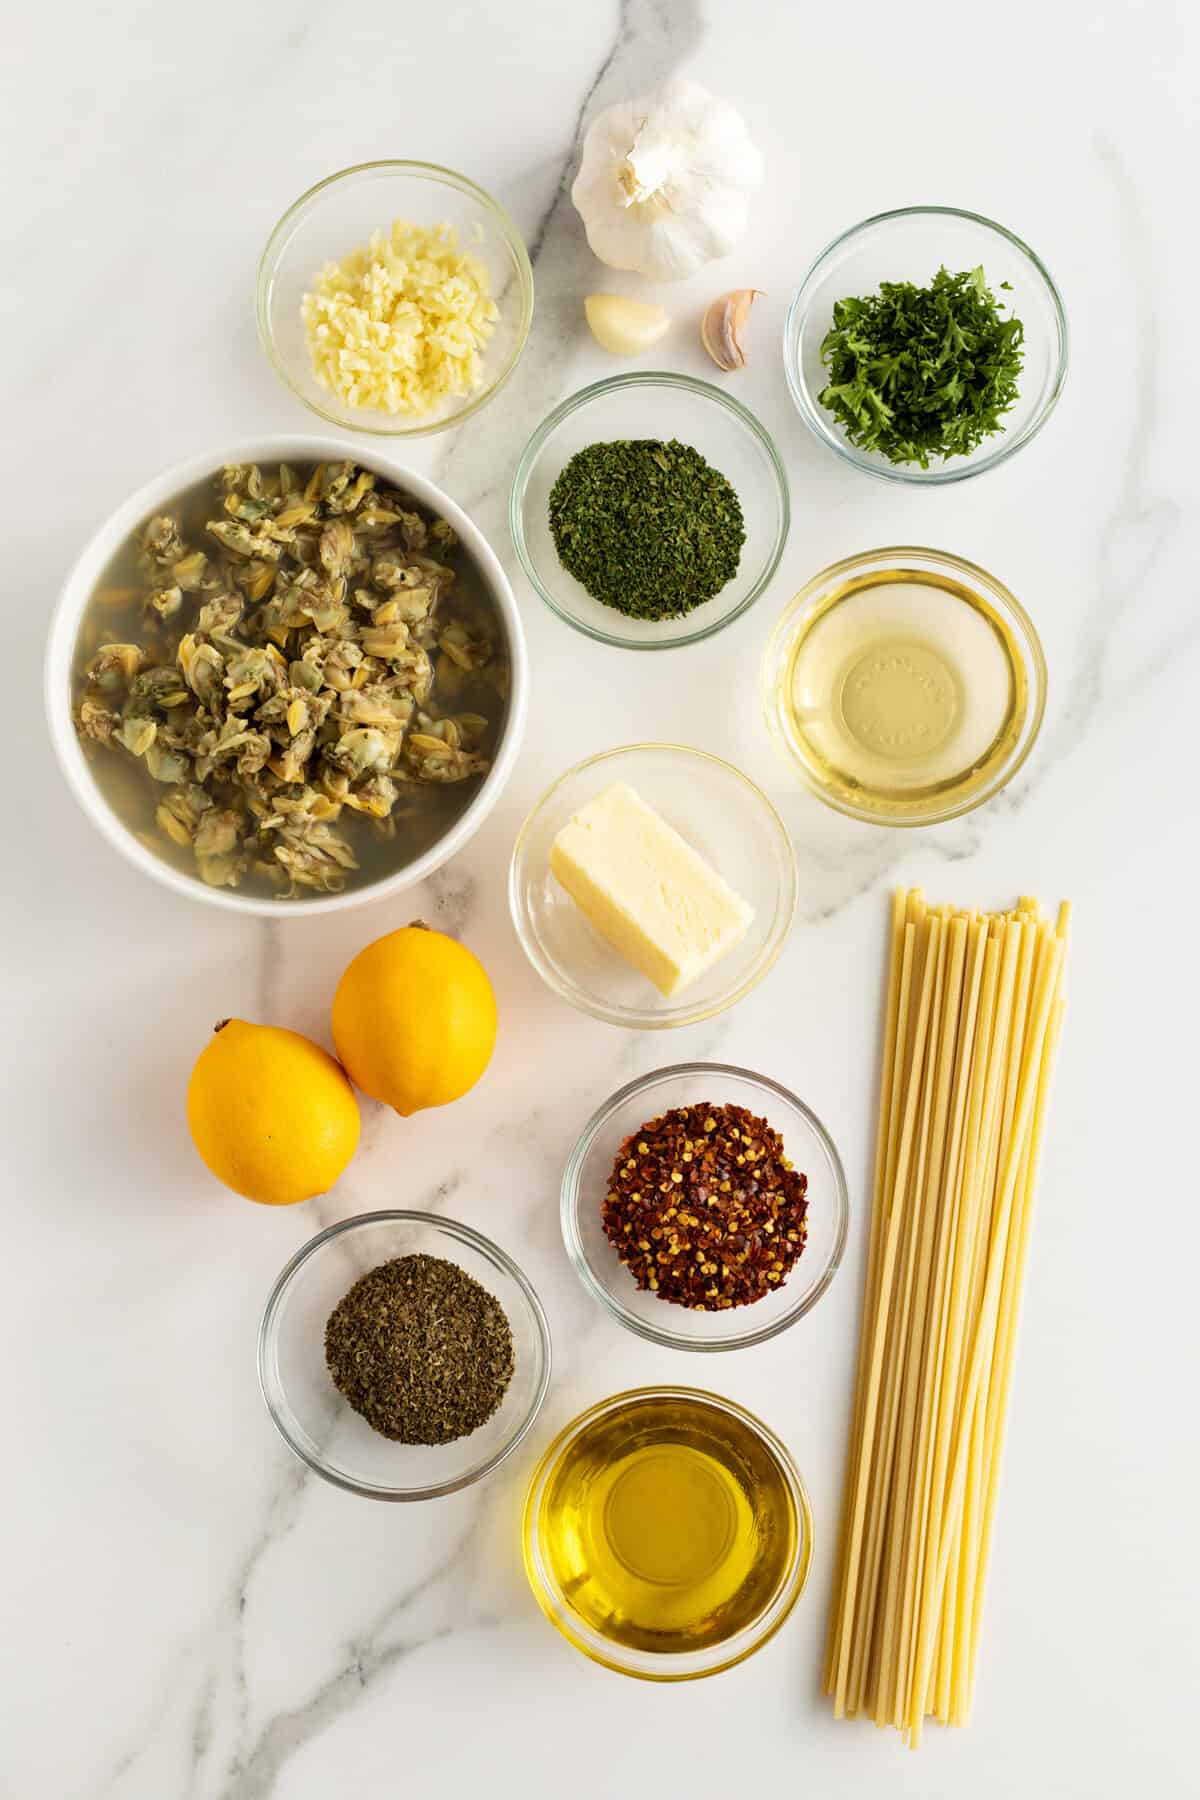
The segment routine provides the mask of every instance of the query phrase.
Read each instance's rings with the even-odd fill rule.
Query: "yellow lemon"
[[[351,1085],[337,1061],[314,1042],[291,1031],[232,1019],[223,1022],[194,1065],[187,1094],[188,1121],[196,1149],[213,1174],[236,1193],[265,1205],[289,1205],[329,1191],[354,1155],[360,1132],[359,1108]]]
[[[457,1099],[475,1084],[487,1066],[496,1040],[496,1003],[489,977],[475,956],[455,939],[415,923],[376,940],[357,955],[341,976],[332,1007],[332,1030],[339,1057],[353,1080],[365,1093],[389,1105],[404,1116]]]

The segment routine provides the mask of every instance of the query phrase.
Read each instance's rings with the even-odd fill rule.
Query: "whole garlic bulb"
[[[586,134],[580,170],[572,187],[572,199],[583,220],[592,253],[611,267],[636,271],[659,281],[681,280],[712,259],[725,255],[744,235],[750,195],[763,181],[763,161],[735,107],[681,76],[669,81],[657,95],[613,106],[597,117]]]

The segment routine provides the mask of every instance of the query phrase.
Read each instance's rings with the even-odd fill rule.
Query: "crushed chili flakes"
[[[602,1212],[605,1233],[641,1289],[695,1310],[718,1310],[753,1303],[780,1286],[803,1251],[807,1235],[807,1178],[788,1161],[780,1133],[744,1107],[708,1105],[674,1109],[645,1124],[623,1142],[614,1164]]]

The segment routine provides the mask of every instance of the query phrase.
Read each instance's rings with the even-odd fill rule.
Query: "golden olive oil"
[[[900,819],[937,803],[953,805],[989,783],[1020,737],[1029,704],[1028,686],[1018,646],[1007,623],[983,595],[953,577],[929,571],[887,567],[854,576],[832,589],[805,620],[791,643],[781,678],[778,713],[790,746],[819,786],[840,802]]]
[[[617,1646],[671,1654],[705,1649],[731,1638],[763,1614],[786,1582],[796,1563],[801,1529],[794,1488],[779,1461],[747,1417],[698,1393],[669,1390],[629,1394],[591,1420],[559,1452],[538,1494],[535,1527],[550,1585],[585,1626]]]

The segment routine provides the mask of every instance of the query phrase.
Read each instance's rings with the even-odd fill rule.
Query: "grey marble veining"
[[[1200,26],[1176,0],[1052,9],[1017,0],[999,17],[936,0],[917,16],[868,0],[851,12],[664,0],[411,10],[211,7],[205,17],[120,0],[76,17],[27,11],[11,30],[20,56],[0,120],[11,173],[9,626],[18,666],[7,910],[11,1059],[1,1093],[7,1173],[5,1617],[0,1795],[39,1800],[341,1800],[342,1794],[647,1800],[685,1784],[693,1800],[803,1785],[829,1799],[1185,1794],[1193,1784],[1189,1699],[1200,1678],[1188,1553],[1197,1462],[1190,1418],[1197,1227],[1189,1196],[1197,948],[1187,923],[1200,869],[1191,791],[1196,680],[1195,235],[1189,228]],[[76,814],[44,743],[39,668],[46,616],[73,550],[122,495],[169,460],[261,430],[307,427],[256,348],[250,303],[256,255],[283,206],[334,167],[389,154],[461,166],[504,199],[532,249],[538,302],[526,355],[500,397],[465,427],[404,450],[475,515],[513,578],[529,639],[533,686],[526,749],[499,806],[464,852],[404,902],[322,920],[246,924],[148,890]],[[1076,973],[1036,1229],[974,1722],[909,1757],[874,1731],[834,1723],[816,1688],[858,1318],[887,889],[898,879],[989,906],[1030,890],[1076,902]],[[696,337],[701,309],[721,287],[761,286],[736,389],[775,435],[792,482],[794,529],[772,590],[729,632],[669,659],[606,651],[567,630],[522,582],[507,532],[508,487],[523,443],[554,403],[614,367],[582,329],[583,294],[647,289],[594,261],[569,197],[581,133],[595,112],[682,69],[737,100],[766,154],[768,179],[739,252],[662,297],[677,319],[662,360],[715,379]],[[721,1681],[672,1690],[621,1681],[576,1657],[537,1613],[520,1568],[519,1507],[535,1458],[573,1412],[622,1385],[706,1382],[760,1411],[793,1447],[811,1490],[818,1528],[811,1587],[777,1641]],[[555,1341],[555,1381],[532,1438],[486,1484],[433,1506],[380,1507],[334,1491],[288,1457],[254,1383],[254,1332],[278,1268],[320,1226],[381,1204],[423,1207],[474,1223],[512,1251],[544,1298]],[[801,1092],[834,1132],[850,1177],[853,1227],[844,1268],[811,1317],[772,1345],[704,1362],[637,1342],[588,1300],[566,1262],[557,1221],[561,1166],[590,1111],[632,1074],[693,1057],[759,1067]],[[794,833],[803,881],[798,926],[771,978],[731,1013],[676,1034],[622,1034],[569,1011],[526,966],[505,911],[506,860],[524,812],[570,761],[645,735],[696,742],[734,759],[765,785]],[[1071,315],[1073,368],[1058,412],[1037,442],[992,476],[938,493],[902,493],[854,475],[809,439],[786,397],[777,347],[788,297],[813,254],[856,217],[924,198],[996,215],[1047,256]],[[1034,614],[1052,672],[1042,741],[1010,789],[982,811],[935,831],[890,833],[837,818],[796,788],[766,742],[756,700],[761,644],[790,593],[836,556],[890,541],[948,547],[995,569]],[[216,1017],[250,1015],[325,1037],[336,976],[369,938],[415,915],[464,938],[494,976],[503,1026],[493,1069],[453,1111],[405,1120],[366,1102],[360,1153],[333,1195],[283,1213],[244,1205],[209,1182],[185,1138],[186,1073]]]

